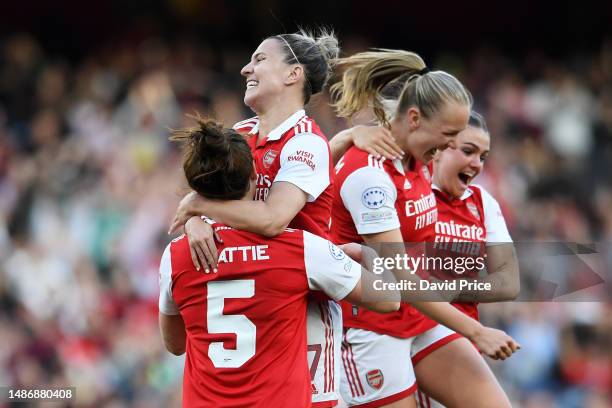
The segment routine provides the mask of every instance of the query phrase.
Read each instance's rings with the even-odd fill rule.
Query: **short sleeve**
[[[313,234],[304,231],[304,254],[307,278],[310,290],[321,290],[333,299],[338,301],[345,298],[356,286],[361,277],[361,265],[350,258],[338,247],[329,241]]]
[[[340,193],[344,206],[350,213],[357,231],[361,235],[389,231],[400,228],[400,223],[395,206],[397,191],[389,175],[383,170],[371,167],[362,167],[350,174],[341,186]]]
[[[483,203],[485,224],[487,239],[487,245],[493,245],[501,243],[509,243],[513,242],[511,237],[508,231],[506,223],[500,207],[497,201],[483,188],[479,186]]]
[[[169,315],[175,315],[179,314],[179,310],[172,296],[172,271],[170,250],[171,244],[168,244],[162,256],[159,271],[160,274],[159,279],[160,290],[159,303],[159,311],[164,314]]]
[[[330,185],[330,152],[327,143],[320,137],[310,133],[306,133],[296,135],[287,142],[282,149],[280,155],[280,168],[273,182],[285,181],[293,184],[308,194],[308,202],[312,202],[316,200],[321,193]]]

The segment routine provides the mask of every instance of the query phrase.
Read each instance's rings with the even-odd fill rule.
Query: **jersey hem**
[[[415,330],[414,332],[410,331],[408,334],[396,332],[388,331],[384,331],[372,328],[366,325],[362,325],[357,323],[343,323],[343,328],[348,328],[359,329],[369,331],[376,333],[380,335],[385,335],[394,337],[399,338],[406,339],[414,337],[426,332],[437,325],[437,323],[432,321],[433,324],[430,327],[429,325],[421,329]]]
[[[413,366],[415,366],[426,357],[434,351],[451,342],[455,340],[464,337],[458,333],[453,333],[433,343],[417,353],[411,358]]]

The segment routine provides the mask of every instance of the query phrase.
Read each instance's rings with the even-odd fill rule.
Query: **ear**
[[[406,113],[406,118],[409,128],[411,131],[415,130],[420,127],[422,117],[421,116],[420,110],[416,107],[412,106],[413,107],[409,107]]]
[[[295,83],[300,81],[300,79],[304,77],[305,74],[302,66],[298,64],[294,64],[289,67],[289,70],[285,80],[285,85],[291,85]]]

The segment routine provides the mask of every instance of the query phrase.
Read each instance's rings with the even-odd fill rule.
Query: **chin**
[[[249,107],[252,111],[256,112],[256,113],[261,111],[258,107],[259,98],[255,95],[254,95],[246,93],[245,94],[243,101],[245,105]]]
[[[249,95],[247,90],[244,96],[243,101],[246,106],[252,107],[252,106],[254,103],[254,99],[253,95]]]

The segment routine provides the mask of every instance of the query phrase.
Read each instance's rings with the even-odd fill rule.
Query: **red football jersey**
[[[265,201],[273,182],[283,181],[292,183],[308,194],[308,202],[290,223],[288,227],[305,230],[323,237],[329,237],[329,223],[331,215],[333,171],[333,161],[327,139],[313,119],[306,116],[303,109],[292,115],[268,134],[264,140],[258,142],[259,120],[255,117],[235,124],[234,129],[247,136],[254,158],[257,175],[257,187],[255,199]]]
[[[191,260],[187,238],[181,236],[166,247],[160,266],[160,312],[166,314],[180,314],[184,320],[187,335],[183,390],[183,407],[274,407],[278,406],[309,407],[311,403],[311,376],[307,362],[306,319],[307,294],[309,290],[322,290],[333,299],[340,300],[353,290],[360,278],[360,265],[349,258],[329,241],[309,233],[297,230],[289,230],[273,239],[215,224],[214,228],[222,237],[224,243],[220,246],[218,274],[205,274],[195,270]]]
[[[465,192],[461,198],[453,198],[434,186],[438,209],[438,220],[435,227],[435,236],[430,255],[444,258],[448,257],[465,259],[472,258],[470,265],[482,265],[486,252],[486,246],[501,243],[512,242],[503,216],[499,204],[485,189],[477,185],[472,185]],[[481,269],[455,268],[455,271],[430,270],[429,273],[441,280],[463,277],[476,277]],[[452,304],[474,319],[478,319],[477,303],[467,302],[456,302]],[[480,262],[476,261],[480,257]]]
[[[378,159],[355,147],[351,147],[336,166],[336,173],[332,214],[331,236],[334,243],[363,242],[360,235],[387,231],[399,228],[406,243],[422,242],[432,239],[437,215],[435,196],[432,191],[429,168],[419,163],[415,164],[414,171],[405,172],[401,161]],[[402,303],[399,312],[383,314],[355,308],[343,301],[343,310],[344,326],[364,329],[401,338],[412,337],[433,327],[436,323],[428,319],[407,303]],[[406,248],[412,256],[420,255],[411,251],[423,252],[424,244]]]
[[[322,237],[329,237],[329,225],[331,217],[333,170],[333,163],[328,141],[314,120],[305,115],[305,110],[298,110],[274,129],[262,140],[258,142],[259,130],[259,119],[255,117],[235,124],[234,129],[246,136],[253,153],[257,175],[257,187],[254,199],[265,200],[273,183],[279,181],[290,182],[308,194],[307,202],[290,223],[289,227],[305,230]],[[312,374],[313,378],[312,386],[313,402],[322,407],[334,406],[338,396],[336,392],[338,387],[339,367],[335,355],[339,353],[339,346],[341,335],[341,309],[322,293],[312,293],[308,310],[308,328],[309,360],[316,366],[317,354],[311,350],[319,347],[323,349],[324,364],[319,364]]]

